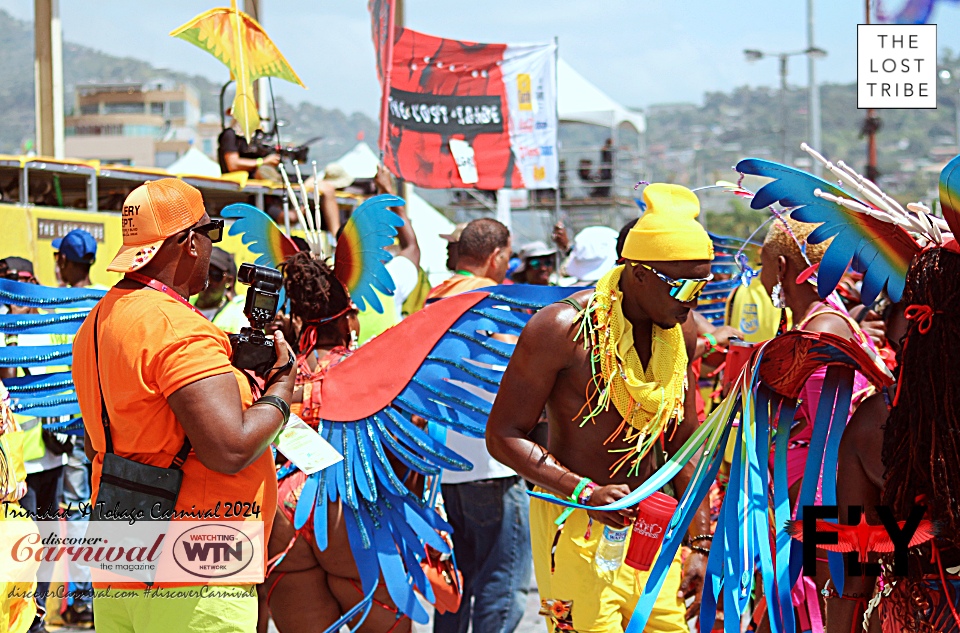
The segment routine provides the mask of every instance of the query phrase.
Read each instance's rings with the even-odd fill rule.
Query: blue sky
[[[441,36],[470,40],[514,43],[547,41],[558,35],[561,56],[583,75],[626,106],[640,106],[668,102],[701,102],[703,92],[727,90],[742,85],[778,85],[777,60],[745,61],[742,50],[751,48],[774,52],[800,50],[806,48],[806,0],[605,0],[589,2],[569,0],[406,0],[406,24],[411,28]],[[365,0],[263,0],[263,26],[310,89],[306,91],[277,80],[277,92],[294,101],[304,100],[349,111],[359,110],[376,117],[379,94]],[[60,0],[65,39],[117,55],[138,57],[161,67],[202,74],[217,80],[227,80],[226,69],[211,56],[166,34],[201,11],[228,4],[227,0]],[[849,82],[856,78],[856,25],[864,20],[863,0],[815,0],[816,44],[828,51],[828,57],[817,64],[820,81]],[[960,50],[960,6],[943,2],[935,11],[939,46]],[[0,0],[0,7],[21,19],[32,20],[33,0]],[[790,84],[806,84],[807,73],[804,58],[792,58],[789,71]],[[889,11],[902,0],[884,0]]]

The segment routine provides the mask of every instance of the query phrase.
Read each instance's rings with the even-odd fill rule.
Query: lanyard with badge
[[[135,272],[126,272],[125,278],[157,291],[164,293],[189,308],[197,314],[206,319],[203,314],[196,307],[192,305],[182,296],[177,292],[165,284],[157,280]]]

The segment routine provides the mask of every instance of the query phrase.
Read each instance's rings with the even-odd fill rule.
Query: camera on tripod
[[[265,335],[264,329],[275,317],[279,304],[279,293],[282,286],[282,275],[277,269],[250,264],[242,264],[237,275],[237,281],[250,286],[246,296],[244,313],[252,327],[243,327],[239,334],[229,335],[233,352],[233,365],[239,369],[250,369],[262,378],[275,365],[276,357],[273,339]]]
[[[303,144],[298,146],[281,146],[277,144],[276,137],[276,132],[264,132],[258,129],[254,134],[249,144],[250,151],[257,153],[261,157],[265,157],[273,153],[277,154],[285,161],[296,161],[303,164],[307,163],[309,151],[309,145],[321,139],[321,137],[315,137],[310,139]]]

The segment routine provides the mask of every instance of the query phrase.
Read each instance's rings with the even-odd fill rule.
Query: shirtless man
[[[664,406],[623,406],[623,399],[613,398],[608,408],[597,407],[596,392],[615,382],[621,371],[606,374],[598,361],[596,374],[582,339],[575,340],[581,327],[581,312],[595,299],[593,290],[572,295],[574,305],[561,302],[547,307],[534,316],[523,331],[504,376],[487,425],[487,444],[491,454],[545,491],[566,499],[576,495],[593,507],[621,499],[652,475],[665,459],[658,442],[635,463],[616,467],[638,444],[625,441],[624,430],[660,419],[651,436],[664,436],[667,455],[677,451],[698,426],[693,389],[685,389],[684,379],[696,385],[687,360],[694,358],[697,342],[696,324],[688,317],[709,274],[714,247],[697,220],[700,206],[694,193],[676,185],[652,184],[643,191],[647,210],[630,235],[624,248],[625,265],[615,268],[597,283],[619,291],[623,317],[618,357],[628,359],[617,368],[637,369],[627,352],[630,337],[642,368],[626,390],[633,397],[636,382],[644,383]],[[554,523],[563,508],[535,498],[530,509],[534,567],[549,630],[623,632],[648,576],[623,565],[606,580],[594,570],[594,556],[605,526],[622,530],[636,515],[635,508],[617,512],[573,511],[559,535]],[[687,632],[686,618],[698,615],[701,584],[709,545],[709,510],[705,503],[692,521],[689,534],[697,549],[688,557],[681,577],[679,558],[674,560],[646,631]],[[549,420],[548,448],[527,437],[545,406]],[[671,481],[674,494],[680,498],[694,471],[691,462]],[[684,598],[694,597],[694,602],[684,611]],[[596,329],[597,340],[603,341],[603,331]],[[618,320],[615,307],[609,311]]]

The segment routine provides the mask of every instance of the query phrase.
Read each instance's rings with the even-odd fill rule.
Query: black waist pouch
[[[103,459],[100,484],[98,489],[95,506],[91,518],[96,521],[111,520],[128,520],[132,517],[142,517],[137,520],[168,520],[175,508],[183,477],[183,471],[179,468],[163,468],[145,464],[121,457],[113,453],[106,453]]]

